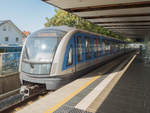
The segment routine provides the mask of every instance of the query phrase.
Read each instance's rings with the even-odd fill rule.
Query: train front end
[[[63,31],[52,29],[44,28],[46,29],[42,29],[30,35],[27,39],[24,45],[21,56],[19,69],[20,75],[21,84],[24,85],[28,84],[32,84],[45,85],[47,90],[52,90],[57,88],[58,86],[59,78],[51,78],[50,74],[54,56],[60,41],[61,41],[61,39],[66,33]]]

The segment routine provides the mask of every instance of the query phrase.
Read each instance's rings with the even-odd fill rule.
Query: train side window
[[[115,44],[116,50],[117,52],[118,50],[118,43]]]
[[[79,35],[79,37],[77,37],[77,50],[78,62],[82,61],[83,58],[82,55],[83,50],[82,45],[82,39]]]
[[[106,42],[105,40],[105,49],[107,53],[109,48],[108,47],[108,45],[109,45],[107,40]]]
[[[118,49],[118,46],[116,42],[115,44],[115,49],[116,53]]]
[[[123,48],[124,50],[124,45],[122,44],[120,44],[121,51]]]
[[[96,57],[100,55],[100,42],[98,38],[94,38],[94,56]]]
[[[85,37],[85,47],[86,55],[86,59],[90,59],[92,55],[91,45],[92,45],[91,41],[89,37]]]
[[[114,52],[116,52],[116,43],[114,41]]]
[[[105,42],[106,46],[106,51],[109,52],[110,52],[110,42],[108,41]]]
[[[103,53],[105,53],[106,48],[105,41],[102,42]]]
[[[109,44],[110,42],[110,53],[112,53],[112,42],[110,40]]]
[[[69,66],[73,64],[73,49],[72,44],[69,49],[69,52],[67,58],[67,66]]]

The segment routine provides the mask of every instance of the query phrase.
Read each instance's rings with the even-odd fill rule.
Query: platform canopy
[[[104,0],[42,0],[52,5],[72,13],[78,15],[78,16],[88,20],[95,24],[97,24],[112,31],[127,37],[136,38],[136,39],[141,38],[143,38],[150,35],[149,33],[150,31],[150,0]]]

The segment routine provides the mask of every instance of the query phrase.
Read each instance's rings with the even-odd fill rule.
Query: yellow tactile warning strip
[[[133,62],[135,59],[137,55],[134,55],[127,65],[121,70],[119,72],[109,84],[108,87],[107,85],[103,92],[98,95],[96,99],[91,103],[93,104],[90,104],[86,110],[87,111],[93,113],[99,112],[101,106],[105,100],[110,94],[113,89],[114,91],[114,88],[121,78],[123,75],[124,77],[125,72],[127,71],[129,67]],[[112,100],[115,101],[115,100],[116,99]]]
[[[79,88],[69,95],[67,96],[56,104],[44,112],[47,113],[53,113],[54,112],[63,105],[75,96],[79,93],[84,89],[94,82],[96,80],[101,77],[101,73],[99,74],[98,75],[93,77],[86,83]]]
[[[96,80],[102,76],[99,75],[94,77],[86,83],[78,89],[66,97],[58,103],[46,111],[45,113],[53,113],[55,111],[65,103],[70,100],[70,99],[76,95],[81,91],[87,87]]]
[[[117,75],[120,75],[120,78],[128,68],[135,58],[136,56],[135,54],[134,56],[128,59],[127,59],[121,64],[108,76],[99,84],[85,97],[77,104],[75,108],[83,110],[86,110],[87,112],[87,109],[94,101],[98,96],[98,95],[102,93],[102,92],[111,82]],[[126,65],[124,68],[125,63]],[[91,112],[90,110],[89,112]],[[100,101],[99,102],[100,104]]]

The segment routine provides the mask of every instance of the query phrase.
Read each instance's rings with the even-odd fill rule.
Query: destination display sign
[[[58,35],[55,33],[38,33],[37,36],[40,37],[56,37]]]

